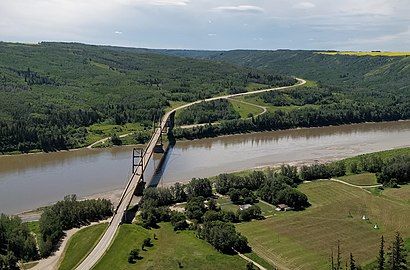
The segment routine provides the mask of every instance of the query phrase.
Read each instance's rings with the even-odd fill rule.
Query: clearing
[[[380,237],[383,233],[389,243],[396,231],[400,231],[404,238],[408,238],[410,234],[410,214],[410,204],[401,201],[397,196],[407,196],[410,191],[407,187],[396,190],[386,190],[388,198],[383,196],[375,196],[363,190],[336,182],[319,180],[299,185],[299,189],[307,195],[312,206],[304,211],[298,212],[289,212],[259,221],[237,224],[237,229],[247,237],[255,253],[266,260],[272,263],[276,262],[292,269],[329,269],[331,250],[335,251],[338,239],[340,242],[343,260],[352,252],[357,262],[362,265],[370,263],[377,257]],[[376,223],[380,229],[373,229]],[[363,220],[362,216],[366,216],[367,220]]]

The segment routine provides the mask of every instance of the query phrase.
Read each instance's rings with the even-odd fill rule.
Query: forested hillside
[[[154,116],[157,120],[171,101],[191,101],[205,98],[221,93],[245,88],[250,83],[260,83],[275,86],[287,85],[293,83],[292,79],[253,69],[237,67],[230,64],[174,57],[149,53],[144,50],[138,49],[88,45],[69,43],[43,43],[32,45],[0,42],[0,154],[15,151],[27,152],[36,149],[49,151],[79,147],[85,145],[89,130],[85,128],[97,123],[122,125],[126,123],[137,123],[143,127],[151,127]]]
[[[328,85],[350,88],[364,88],[378,91],[382,89],[386,89],[390,92],[395,92],[410,95],[410,57],[406,56],[395,56],[390,57],[386,56],[350,55],[340,55],[324,54],[317,51],[289,50],[263,51],[247,50],[219,51],[203,51],[203,52],[184,50],[160,50],[156,52],[165,54],[227,62],[238,65],[252,67],[267,70],[281,74],[288,74],[319,82]]]
[[[250,103],[257,101],[258,105],[271,107],[270,113],[263,115],[252,120],[232,120],[219,126],[200,128],[175,132],[176,137],[197,138],[251,131],[272,130],[296,127],[307,127],[355,123],[369,121],[389,121],[410,118],[410,56],[384,56],[327,54],[316,51],[293,51],[289,50],[263,51],[238,50],[230,51],[200,51],[178,50],[156,50],[155,53],[180,56],[186,58],[193,58],[208,59],[218,62],[224,62],[258,69],[279,74],[289,74],[313,81],[308,83],[305,87],[284,92],[272,92],[249,98]]]

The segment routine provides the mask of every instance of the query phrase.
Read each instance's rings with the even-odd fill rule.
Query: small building
[[[245,210],[251,207],[251,205],[250,204],[246,204],[244,205],[240,205],[239,208],[241,211],[244,210]]]
[[[286,211],[293,210],[293,208],[288,206],[289,205],[284,204],[280,204],[274,209],[277,211]]]

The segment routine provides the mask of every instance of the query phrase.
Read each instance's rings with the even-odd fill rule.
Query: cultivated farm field
[[[404,199],[410,191],[407,187],[397,190],[385,191],[387,195],[376,196],[369,193],[364,190],[328,180],[312,182],[300,185],[299,189],[307,195],[312,206],[303,212],[290,212],[262,220],[237,225],[238,230],[247,237],[255,253],[271,263],[290,269],[329,269],[331,252],[336,253],[337,241],[340,241],[341,252],[344,262],[348,257],[349,253],[352,252],[357,262],[363,266],[376,260],[381,235],[384,235],[389,243],[396,231],[400,232],[404,238],[408,238],[410,234],[410,204]],[[362,220],[364,215],[369,220]],[[375,223],[380,228],[374,229]]]

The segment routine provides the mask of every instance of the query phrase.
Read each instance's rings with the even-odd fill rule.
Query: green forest
[[[172,101],[194,101],[225,93],[246,91],[246,86],[251,83],[259,83],[274,86],[291,85],[295,79],[285,76],[277,76],[268,72],[205,60],[196,60],[155,54],[139,49],[87,45],[72,43],[54,43],[24,44],[0,42],[0,153],[19,152],[28,152],[34,150],[51,151],[81,147],[87,144],[90,131],[87,128],[95,124],[112,125],[123,125],[127,123],[139,123],[143,129],[150,129],[153,119],[158,119]]]
[[[39,151],[51,151],[83,147],[103,137],[133,131],[136,142],[143,143],[149,135],[153,120],[158,120],[166,109],[182,102],[195,101],[222,94],[245,92],[250,85],[279,86],[293,85],[295,81],[290,75],[314,81],[306,86],[284,91],[269,92],[256,96],[266,104],[278,109],[251,119],[241,119],[229,101],[219,101],[199,104],[178,113],[177,124],[207,123],[218,121],[219,125],[210,125],[175,131],[175,139],[191,139],[245,132],[344,124],[371,121],[390,121],[410,118],[410,57],[339,55],[323,54],[313,51],[292,51],[288,50],[266,51],[201,51],[155,50],[88,45],[73,43],[41,43],[34,45],[0,42],[0,153],[9,153]]]
[[[174,133],[176,138],[193,139],[245,132],[283,129],[301,127],[310,127],[356,123],[371,121],[391,121],[410,118],[410,61],[408,57],[362,56],[338,55],[325,55],[310,51],[244,51],[210,52],[199,54],[189,51],[160,51],[164,53],[187,57],[206,58],[219,62],[223,61],[240,65],[252,67],[271,72],[284,73],[311,80],[305,86],[287,90],[266,92],[262,94],[245,97],[246,101],[270,108],[269,112],[252,119],[233,119],[222,122],[218,125],[210,125],[185,129],[177,129]]]

